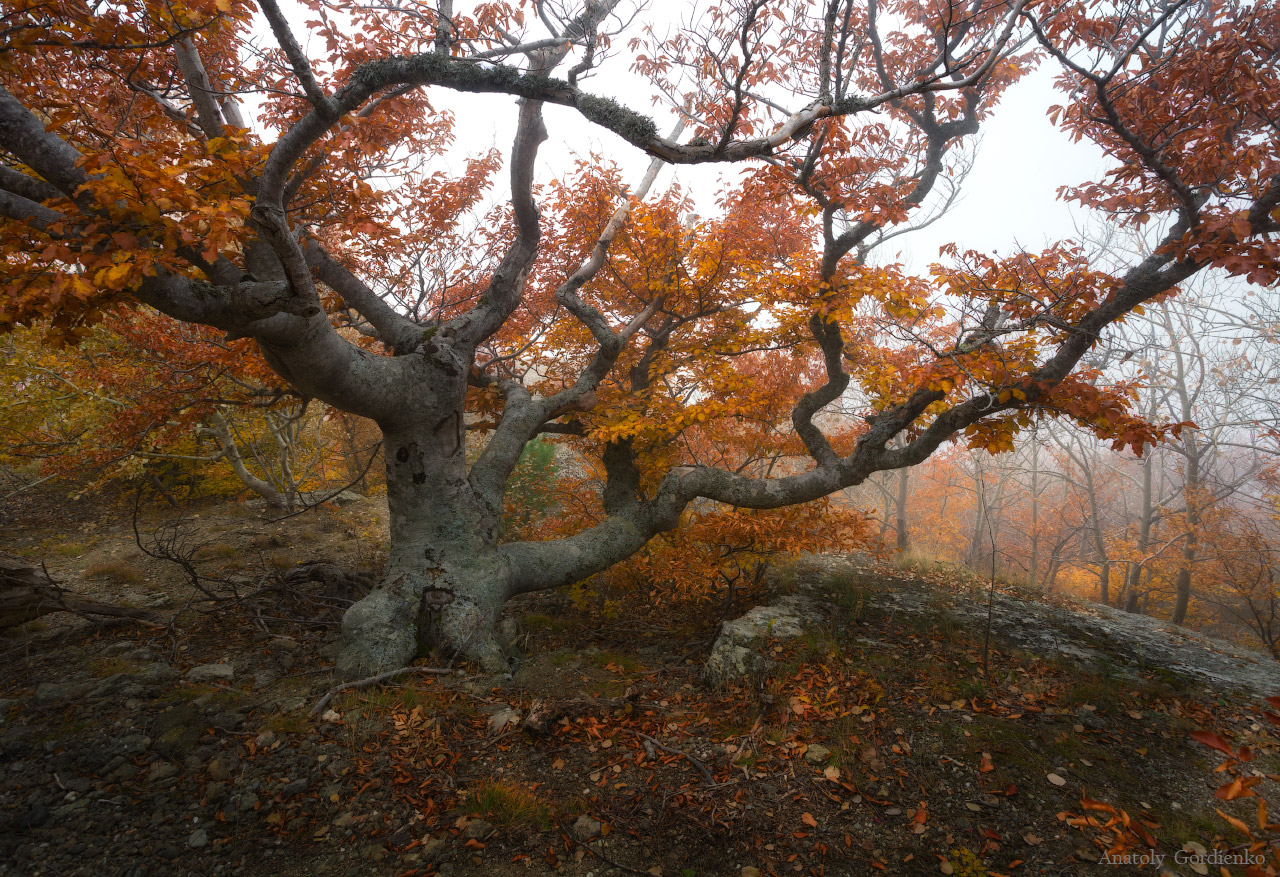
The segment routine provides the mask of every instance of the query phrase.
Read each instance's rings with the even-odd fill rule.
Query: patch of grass
[[[1167,668],[1158,667],[1152,669],[1148,684],[1151,689],[1150,693],[1154,696],[1185,696],[1193,691],[1197,686],[1195,682]]]
[[[473,790],[471,797],[471,811],[495,824],[510,827],[532,827],[542,831],[549,830],[553,825],[551,809],[543,803],[531,792],[517,784],[501,780],[485,779]]]
[[[119,559],[114,559],[96,562],[86,567],[84,571],[85,576],[108,579],[119,584],[138,584],[144,581],[144,574],[138,567],[128,561]]]
[[[606,668],[611,664],[628,673],[634,673],[643,669],[643,665],[636,658],[613,651],[601,651],[591,656],[592,663],[601,668]]]
[[[185,684],[162,695],[161,699],[167,701],[174,701],[193,702],[204,699],[207,701],[233,707],[239,704],[245,696],[242,692],[203,684]]]
[[[555,617],[537,612],[526,615],[522,620],[523,627],[531,631],[544,631],[552,633],[559,633],[567,629],[568,623],[563,617]]]
[[[238,555],[240,551],[237,547],[228,543],[216,543],[203,546],[196,551],[195,556],[199,559],[209,560],[218,559],[229,559]]]
[[[1119,680],[1098,676],[1093,679],[1082,681],[1070,687],[1065,693],[1065,702],[1074,705],[1095,705],[1099,711],[1108,712],[1118,709],[1120,705],[1119,695],[1121,684]]]
[[[50,546],[53,552],[65,557],[78,557],[82,555],[92,548],[93,542],[60,541]]]
[[[283,548],[286,544],[285,540],[278,534],[260,534],[254,536],[250,543],[251,547],[256,550],[264,550],[270,548]]]
[[[771,577],[772,588],[777,594],[785,596],[796,595],[799,591],[799,585],[800,579],[797,564],[793,562],[779,568]]]
[[[295,564],[293,553],[288,551],[276,551],[267,555],[265,559],[268,566],[279,572],[285,572],[293,568]]]
[[[914,633],[921,636],[931,636],[937,634],[945,643],[957,639],[964,629],[963,623],[948,613],[941,611],[925,611],[912,616],[911,628]]]
[[[1152,819],[1160,826],[1156,833],[1159,839],[1168,842],[1176,848],[1189,841],[1207,843],[1221,831],[1221,822],[1214,822],[1216,818],[1201,812],[1191,812],[1182,808],[1175,810],[1170,807],[1156,805],[1151,812]]]
[[[299,713],[277,713],[268,716],[263,727],[277,733],[299,734],[308,732],[311,726],[305,716]]]
[[[351,692],[339,699],[346,707],[363,706],[372,709],[389,711],[398,708],[412,709],[433,702],[433,694],[418,689],[411,681],[402,683],[389,685]]]
[[[607,679],[588,684],[585,689],[588,694],[611,698],[621,696],[625,691],[627,687],[624,680],[617,680]]]
[[[824,583],[833,603],[844,611],[847,621],[857,622],[865,619],[869,594],[860,576],[850,570],[841,570],[830,575]]]
[[[926,550],[918,549],[911,549],[897,555],[894,564],[899,570],[926,575],[935,571],[942,562],[935,554]]]
[[[90,660],[87,665],[87,669],[96,677],[103,678],[121,673],[131,672],[137,669],[137,664],[121,656],[102,656]]]
[[[830,658],[840,653],[841,649],[841,644],[836,632],[827,627],[807,628],[803,633],[801,640],[802,647],[801,652],[798,656],[799,660],[822,659]],[[792,670],[787,676],[791,675],[796,671]]]

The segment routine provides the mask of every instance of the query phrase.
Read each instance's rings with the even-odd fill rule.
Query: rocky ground
[[[726,606],[700,603],[672,612],[633,603],[611,621],[553,594],[513,604],[507,631],[528,658],[512,676],[484,677],[463,666],[342,693],[311,716],[333,684],[335,596],[318,583],[209,606],[194,602],[165,630],[122,625],[103,629],[61,616],[11,632],[0,648],[0,873],[66,875],[219,874],[669,874],[1115,874],[1098,861],[1116,829],[1079,822],[1086,800],[1124,811],[1167,852],[1232,839],[1214,809],[1252,803],[1215,800],[1215,755],[1186,736],[1206,727],[1254,746],[1259,774],[1276,773],[1276,743],[1256,708],[1256,694],[1279,691],[1274,663],[1143,620],[994,594],[991,650],[983,648],[987,607],[974,583],[908,574],[854,559],[824,559],[794,567],[748,599],[763,606],[805,606],[796,629],[764,621],[758,639],[744,638],[765,677],[706,683],[703,669]],[[198,525],[202,563],[218,574],[260,584],[320,554],[352,569],[375,564],[381,520],[372,501],[264,526],[245,511],[205,510]],[[74,528],[29,526],[12,547],[52,558],[55,577],[96,595],[180,609],[198,595],[164,564],[137,554],[127,522],[90,519]]]

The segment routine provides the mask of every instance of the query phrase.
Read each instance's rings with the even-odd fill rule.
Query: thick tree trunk
[[[388,504],[390,515],[390,559],[383,579],[369,595],[351,607],[344,617],[338,671],[342,677],[357,678],[400,667],[434,650],[449,660],[458,655],[477,662],[490,673],[507,668],[506,658],[495,637],[494,626],[500,607],[512,593],[513,576],[496,546],[498,515],[478,500],[467,479],[462,417],[456,410],[426,429],[384,431]]]

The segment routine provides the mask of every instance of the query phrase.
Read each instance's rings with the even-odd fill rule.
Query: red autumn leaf
[[[1231,748],[1221,737],[1214,733],[1208,731],[1198,730],[1190,732],[1188,736],[1195,741],[1234,757],[1235,753]]]

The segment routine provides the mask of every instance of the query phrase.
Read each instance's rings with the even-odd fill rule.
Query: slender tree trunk
[[[230,425],[221,412],[216,408],[210,413],[209,424],[205,431],[217,440],[225,458],[243,484],[261,497],[270,508],[284,509],[286,505],[286,498],[268,480],[259,477],[249,470],[242,456]]]
[[[901,553],[909,549],[909,536],[907,516],[908,484],[909,468],[905,467],[899,470],[899,476],[895,510],[896,516],[896,546]]]
[[[1076,457],[1069,447],[1064,446],[1080,469],[1089,506],[1090,528],[1094,552],[1099,562],[1099,601],[1107,605],[1111,605],[1110,584],[1110,571],[1111,564],[1107,550],[1101,519],[1095,479],[1089,457],[1082,445],[1080,449],[1080,457]]]
[[[1152,525],[1154,516],[1153,489],[1153,466],[1152,455],[1147,455],[1143,464],[1143,477],[1142,506],[1137,543],[1137,550],[1140,556],[1145,556],[1150,546]],[[1139,611],[1140,585],[1143,562],[1131,562],[1126,579],[1124,611],[1134,613]]]
[[[1199,503],[1201,487],[1199,449],[1192,433],[1186,435],[1187,459],[1184,492],[1186,506],[1185,517],[1185,537],[1182,550],[1182,560],[1175,578],[1175,604],[1171,619],[1173,623],[1181,625],[1185,622],[1191,595],[1192,573],[1198,550],[1198,532],[1201,521]]]
[[[1038,442],[1033,430],[1032,439],[1031,498],[1032,507],[1030,567],[1029,572],[1030,582],[1034,586],[1039,584],[1039,465]]]
[[[1182,436],[1185,464],[1183,485],[1185,538],[1183,543],[1181,563],[1175,578],[1175,603],[1171,619],[1174,624],[1183,624],[1188,611],[1191,593],[1192,573],[1198,548],[1197,537],[1200,522],[1201,452],[1195,430],[1186,430]],[[1204,360],[1196,354],[1198,350],[1196,341],[1175,325],[1171,310],[1166,301],[1161,307],[1173,357],[1173,389],[1179,401],[1179,412],[1184,422],[1192,421],[1195,411],[1194,394],[1189,384],[1192,372],[1198,369],[1203,377]],[[1183,346],[1184,337],[1193,349],[1185,356]]]
[[[974,526],[966,559],[966,563],[970,568],[977,569],[981,563],[987,527],[987,516],[989,512],[984,480],[985,474],[981,462],[974,456],[975,473],[974,478],[975,513]]]

